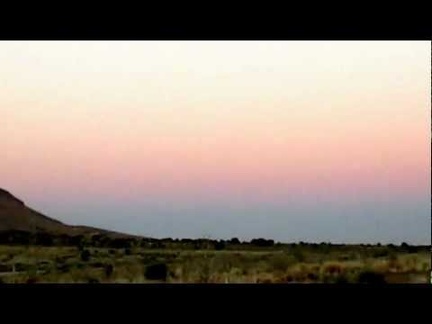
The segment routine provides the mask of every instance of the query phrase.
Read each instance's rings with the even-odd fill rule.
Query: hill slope
[[[111,237],[136,237],[136,236],[114,232],[86,226],[74,226],[65,224],[57,220],[44,215],[26,206],[23,201],[17,198],[7,191],[0,188],[0,232],[5,232],[16,231],[34,233],[45,233],[55,235],[66,235],[70,236],[94,234],[100,234],[107,235]]]

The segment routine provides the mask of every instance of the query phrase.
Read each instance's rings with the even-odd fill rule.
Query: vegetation
[[[0,283],[123,283],[156,282],[179,283],[360,283],[370,284],[391,283],[429,282],[428,277],[431,271],[430,246],[412,246],[404,242],[400,245],[334,245],[327,243],[313,244],[304,242],[285,244],[262,238],[256,238],[244,243],[237,238],[227,240],[193,239],[159,239],[145,238],[84,226],[70,226],[28,208],[22,201],[0,187]]]
[[[143,283],[147,282],[170,283],[333,283],[337,284],[358,283],[371,284],[394,283],[429,283],[428,277],[431,270],[430,246],[411,246],[405,243],[401,246],[389,245],[334,245],[326,243],[316,244],[301,243],[297,244],[284,244],[262,239],[255,239],[250,242],[241,242],[237,239],[215,241],[207,239],[191,240],[157,239],[117,239],[111,240],[98,234],[98,237],[82,237],[69,240],[67,245],[61,245],[57,239],[38,241],[38,245],[20,244],[0,246],[0,283]]]

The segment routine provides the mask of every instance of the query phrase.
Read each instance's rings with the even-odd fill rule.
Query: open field
[[[0,246],[0,283],[168,283],[396,283],[428,283],[431,266],[430,247],[312,244],[277,244],[270,247],[258,247],[248,244],[218,248],[186,248],[180,245],[169,248],[132,246],[127,248],[87,247],[8,246],[4,245]]]

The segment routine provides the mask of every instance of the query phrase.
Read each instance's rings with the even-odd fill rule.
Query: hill
[[[66,224],[45,215],[26,206],[24,202],[5,190],[0,188],[0,235],[4,236],[9,233],[18,233],[30,235],[35,235],[42,234],[56,236],[68,236],[72,237],[76,236],[101,235],[111,238],[138,238],[135,236],[87,226],[75,226]]]

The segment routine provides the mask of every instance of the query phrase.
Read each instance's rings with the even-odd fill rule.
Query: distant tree
[[[408,250],[409,246],[410,245],[405,242],[402,242],[400,247],[405,250]]]
[[[237,245],[241,244],[240,240],[237,238],[236,237],[232,238],[229,242],[230,244]]]
[[[253,239],[251,240],[251,244],[259,247],[270,247],[274,245],[274,241],[272,240],[268,240],[261,238],[257,238],[259,239]]]
[[[226,245],[226,244],[223,240],[219,240],[221,241],[218,241],[214,244],[215,248],[215,250],[221,250],[225,249]]]

